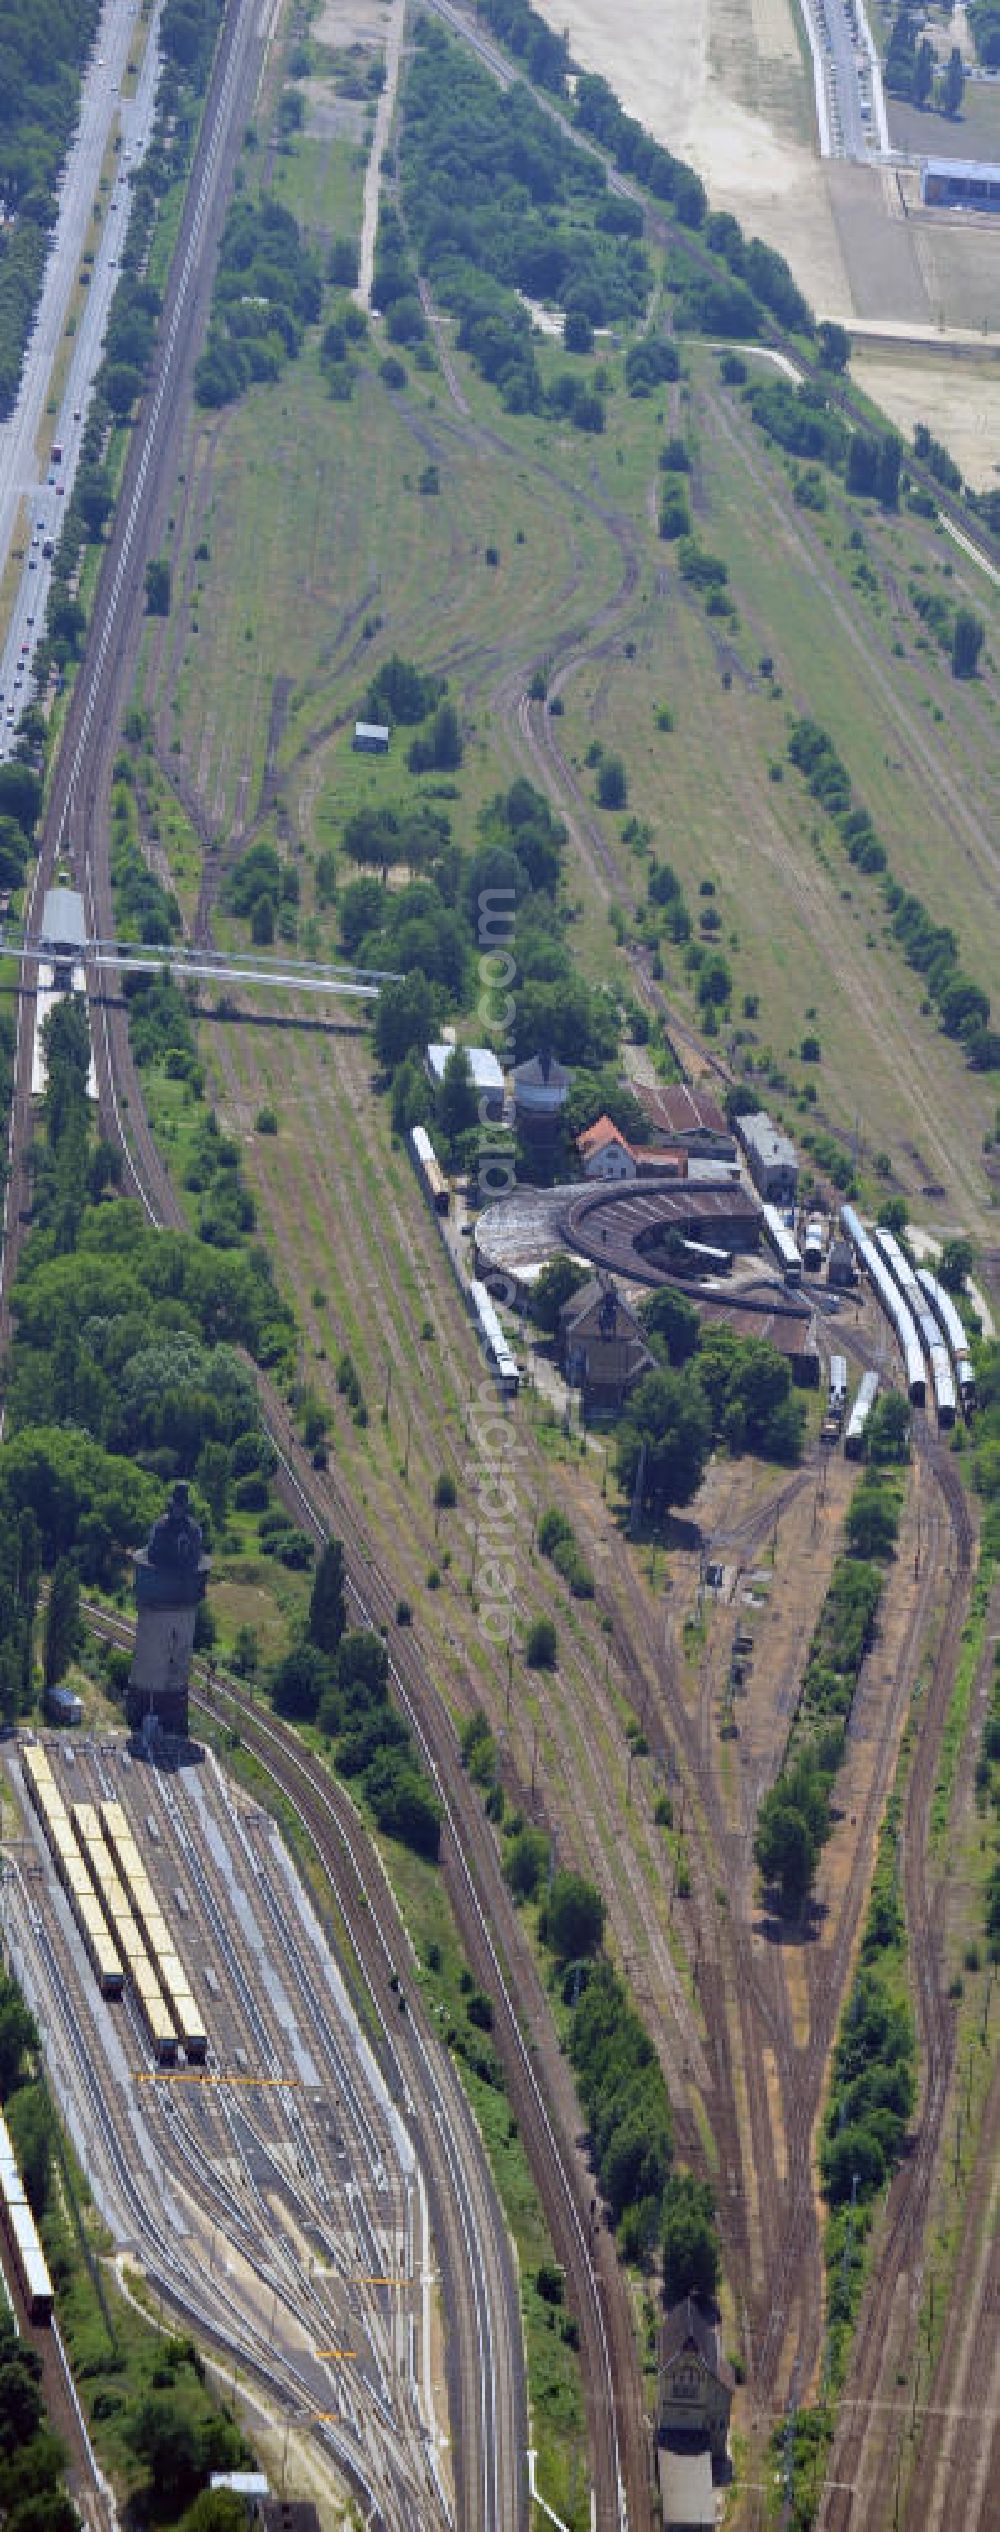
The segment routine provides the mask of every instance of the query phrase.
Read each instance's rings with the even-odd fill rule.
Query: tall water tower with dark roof
[[[155,1724],[164,1732],[186,1738],[188,1727],[188,1683],[198,1605],[204,1597],[211,1560],[202,1551],[202,1531],[189,1506],[187,1485],[177,1482],[165,1513],[154,1523],[146,1548],[137,1551],[134,1559],[137,1614],[135,1645],[126,1701],[127,1721],[137,1731]]]

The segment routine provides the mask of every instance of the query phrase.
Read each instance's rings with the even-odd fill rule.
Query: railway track
[[[887,2522],[897,2457],[888,2430],[891,2413],[877,2406],[889,2354],[898,2344],[898,2296],[909,2277],[911,2328],[919,2305],[923,2237],[941,2144],[954,2057],[955,2015],[945,1989],[943,1946],[943,1880],[930,1885],[928,1841],[938,1762],[968,1599],[974,1541],[972,1517],[960,1477],[946,1450],[918,1424],[918,1441],[944,1501],[955,1546],[956,1570],[921,1718],[907,1790],[902,1842],[904,1899],[910,1959],[915,1980],[922,2076],[920,2109],[912,2153],[895,2175],[878,2241],[878,2256],[855,2334],[854,2353],[819,2519],[820,2532],[855,2532]],[[871,2482],[862,2480],[868,2444],[874,2437],[879,2445]],[[865,2512],[858,2512],[852,2493],[856,2488]]]
[[[538,2076],[549,2029],[549,2009],[515,1919],[513,1929],[522,1958],[499,1954],[488,1890],[469,1874],[469,1854],[484,1844],[482,1829],[473,1841],[478,1805],[466,1804],[473,1820],[456,1816],[414,1707],[409,1714],[447,1810],[442,1866],[458,1914],[463,1886],[473,1888],[476,1942],[466,1942],[473,1973],[495,2001],[494,2038],[504,2063],[509,2095],[518,2117],[585,2345],[594,2327],[604,2371],[585,2377],[590,2403],[598,2403],[594,2431],[598,2454],[610,2441],[617,2468],[595,2483],[595,2522],[600,2531],[645,2520],[618,2465],[619,2445],[613,2408],[607,2406],[614,2398],[614,2365],[635,2382],[634,2339],[611,2236],[591,2222],[592,2185],[579,2152],[559,2146],[559,2126],[578,2118],[572,2086],[564,2072],[553,2113]],[[229,1680],[215,1691],[238,1719],[241,1738],[294,1804],[333,1882],[353,1947],[382,2012],[386,1986],[407,1943],[383,1874],[347,1798],[326,1770],[276,1717],[262,1717],[245,1688]],[[88,1620],[113,1642],[131,1643],[129,1624],[89,1607]],[[636,2381],[635,2432],[642,2467],[635,2498],[648,2503],[641,2394]],[[196,1701],[204,1711],[212,1711],[206,1666],[201,1664]],[[488,1842],[497,1883],[500,1917],[512,1913]],[[406,2078],[409,2098],[420,2100],[413,2072]],[[372,1612],[362,1604],[357,1614],[370,1623]],[[406,1987],[411,2020],[414,2009],[413,1989]]]

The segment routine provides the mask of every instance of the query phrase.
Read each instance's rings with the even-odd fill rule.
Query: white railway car
[[[924,1299],[917,1280],[916,1272],[892,1232],[877,1226],[872,1233],[872,1240],[894,1277],[914,1317],[918,1319],[924,1307]]]
[[[793,1233],[786,1224],[781,1209],[775,1205],[765,1204],[763,1210],[765,1233],[779,1265],[786,1285],[798,1285],[802,1280],[803,1260]]]
[[[468,1287],[470,1308],[475,1319],[488,1362],[504,1396],[516,1396],[520,1385],[520,1371],[509,1346],[490,1295],[484,1284],[474,1279]]]
[[[825,1245],[825,1228],[822,1216],[814,1215],[807,1220],[803,1240],[802,1254],[805,1271],[811,1274],[819,1273],[822,1267]]]
[[[875,1243],[900,1289],[907,1307],[913,1316],[930,1371],[934,1399],[939,1425],[945,1430],[954,1423],[956,1408],[956,1389],[948,1354],[937,1319],[928,1307],[926,1294],[920,1282],[918,1273],[890,1232],[878,1228],[873,1235]]]
[[[930,1269],[918,1268],[917,1279],[946,1341],[956,1376],[959,1399],[964,1413],[969,1414],[975,1405],[975,1374],[967,1332],[953,1298]]]
[[[907,1389],[912,1404],[924,1406],[926,1397],[926,1367],[916,1321],[888,1264],[864,1228],[854,1208],[846,1203],[840,1213],[841,1226],[873,1288],[879,1303],[895,1332],[903,1355]],[[879,1234],[881,1240],[889,1235]]]
[[[449,1211],[450,1190],[437,1158],[429,1135],[422,1125],[411,1128],[410,1139],[411,1155],[421,1183],[434,1210],[441,1216]]]
[[[842,1418],[846,1409],[848,1385],[848,1370],[846,1358],[838,1354],[831,1357],[829,1376],[828,1401],[828,1410],[831,1415]]]
[[[135,1960],[131,1967],[131,1978],[143,2022],[158,2063],[168,2065],[175,2064],[177,2053],[177,2032],[172,2014],[163,1996],[154,1965],[144,1953],[142,1960]]]
[[[0,2116],[0,2205],[3,2221],[29,2318],[36,2323],[49,2323],[52,2314],[53,2292],[51,2280],[8,2129]]]
[[[100,1820],[113,1851],[117,1870],[142,1943],[144,1962],[156,1980],[156,1991],[169,2024],[169,2044],[175,2057],[178,2034],[188,2063],[203,2063],[207,2054],[207,2031],[195,1998],[186,1964],[178,1953],[141,1857],[122,1804],[106,1799],[100,1804]],[[161,2015],[155,2025],[149,2009],[153,1991],[144,1977],[140,1999],[150,2035],[163,2062],[167,2062],[168,2033]]]
[[[51,2320],[53,2304],[52,2283],[6,2122],[0,2117],[0,2203],[4,2225],[29,2317],[34,2323],[47,2323]]]
[[[877,1396],[879,1383],[877,1371],[868,1370],[862,1376],[847,1424],[844,1439],[845,1456],[855,1460],[862,1456],[866,1429]]]

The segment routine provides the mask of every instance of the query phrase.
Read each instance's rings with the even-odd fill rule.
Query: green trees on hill
[[[597,217],[608,201],[604,171],[547,118],[522,82],[499,94],[493,81],[435,26],[425,20],[418,26],[415,55],[408,74],[401,152],[402,202],[407,235],[436,295],[459,319],[459,340],[514,410],[537,409],[543,390],[531,342],[529,314],[518,295],[555,302],[587,328],[643,313],[652,282],[648,260],[631,223],[603,222]],[[413,283],[393,231],[388,237],[380,304],[386,304],[386,293],[411,295]],[[596,400],[571,374],[565,384],[565,410],[584,429],[599,426],[590,410]],[[532,22],[531,50],[549,51],[553,42],[540,19]]]
[[[295,218],[283,205],[269,198],[256,202],[238,197],[229,210],[222,236],[206,347],[195,369],[195,393],[201,405],[221,406],[240,394],[253,379],[276,379],[284,360],[296,357],[305,326],[319,319],[322,289],[315,259],[303,243]]]
[[[440,1810],[428,1780],[420,1766],[407,1726],[390,1702],[388,1654],[380,1634],[346,1628],[343,1551],[338,1541],[330,1540],[318,1564],[305,1631],[271,1673],[270,1692],[275,1709],[290,1720],[315,1723],[332,1743],[335,1763],[342,1776],[357,1782],[382,1830],[432,1860],[438,1856],[440,1836]]]

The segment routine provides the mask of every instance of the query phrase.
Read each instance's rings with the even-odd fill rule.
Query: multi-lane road
[[[56,545],[76,472],[90,394],[99,363],[129,215],[131,177],[144,152],[152,126],[158,65],[154,20],[148,30],[132,0],[106,0],[96,44],[83,84],[79,123],[59,188],[59,209],[37,314],[26,351],[16,407],[0,428],[0,581],[12,556],[23,555],[8,623],[0,625],[0,760],[9,755],[20,716],[33,694],[32,657],[44,626],[51,571],[50,549]],[[107,193],[99,190],[106,161],[115,171]],[[92,262],[81,261],[87,235],[92,234]],[[129,62],[139,61],[138,77],[128,83]],[[100,204],[101,219],[91,228],[94,204]]]

